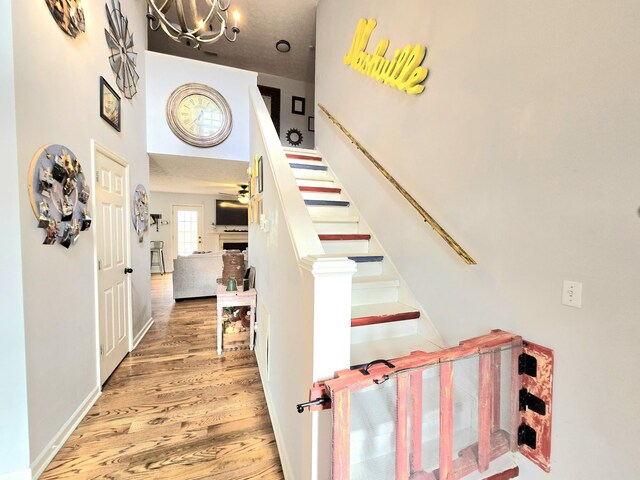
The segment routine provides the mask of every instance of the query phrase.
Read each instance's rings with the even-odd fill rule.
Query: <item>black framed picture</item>
[[[258,193],[262,193],[263,191],[263,159],[261,155],[258,160]]]
[[[121,98],[102,76],[100,78],[100,116],[116,130],[120,133],[121,127]]]
[[[305,98],[302,97],[292,96],[292,114],[305,115]]]
[[[315,117],[311,116],[309,116],[308,119],[308,131],[310,132],[314,132],[315,130]]]

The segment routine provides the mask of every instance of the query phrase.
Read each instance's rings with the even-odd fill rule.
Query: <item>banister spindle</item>
[[[493,358],[492,353],[486,352],[481,352],[479,363],[479,375],[478,430],[478,468],[480,472],[484,472],[488,469],[490,461],[491,437],[492,407],[492,389],[493,385],[492,376],[492,362]]]
[[[447,480],[452,472],[453,458],[453,362],[445,362],[440,365],[440,473],[439,480]]]
[[[396,423],[397,421],[396,432],[396,480],[409,480],[408,442],[408,402],[409,380],[409,374],[405,372],[398,375],[397,380],[397,397],[396,402],[397,414]]]

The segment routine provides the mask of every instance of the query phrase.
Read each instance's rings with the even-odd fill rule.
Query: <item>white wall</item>
[[[3,147],[3,176],[6,182],[0,193],[0,204],[4,205],[3,223],[6,234],[0,239],[0,303],[2,314],[0,325],[0,417],[0,476],[27,470],[29,465],[28,423],[25,343],[24,332],[23,285],[20,237],[14,233],[20,232],[19,209],[12,207],[19,204],[18,163],[15,120],[13,45],[10,0],[0,0],[0,8],[5,14],[0,17],[0,57],[2,61],[0,72],[0,143]]]
[[[280,115],[280,138],[282,145],[291,146],[286,139],[286,133],[291,128],[296,128],[302,133],[303,141],[297,148],[314,148],[315,144],[315,133],[308,130],[308,118],[314,115],[315,88],[314,84],[272,75],[261,73],[258,74],[258,84],[280,89],[281,96]],[[292,114],[292,97],[294,96],[305,98],[305,115]]]
[[[129,161],[131,186],[141,183],[148,184],[148,162],[145,138],[145,78],[144,53],[146,46],[145,3],[141,0],[121,0],[122,8],[129,21],[138,55],[138,93],[132,100],[122,99],[122,132],[117,132],[99,117],[99,77],[103,75],[114,88],[116,83],[108,61],[110,51],[106,44],[104,29],[108,25],[103,2],[83,2],[87,32],[74,40],[61,31],[53,19],[45,2],[13,2],[14,47],[16,97],[16,113],[19,202],[23,276],[31,462],[40,461],[51,452],[50,444],[79,407],[98,388],[96,336],[95,233],[97,225],[80,236],[78,244],[67,250],[58,245],[43,246],[43,231],[37,228],[27,193],[27,174],[32,156],[43,145],[53,143],[65,144],[76,154],[89,178],[94,176],[91,153],[91,139]],[[141,245],[132,233],[132,297],[134,336],[151,316],[148,255],[148,235]],[[27,18],[29,41],[24,38]]]
[[[224,66],[152,52],[146,52],[148,76],[147,80],[147,142],[148,152],[182,156],[207,157],[229,160],[249,160],[249,103],[246,91],[250,85],[256,85],[256,73]],[[190,82],[207,84],[223,95],[229,104],[232,112],[233,128],[228,138],[221,144],[208,148],[194,147],[183,142],[172,133],[166,121],[166,104],[170,95],[177,87]]]
[[[216,196],[212,195],[187,194],[179,193],[155,192],[151,191],[149,196],[150,198],[150,213],[157,213],[162,214],[162,218],[158,233],[154,224],[149,227],[150,236],[150,240],[157,241],[164,241],[164,251],[166,271],[173,272],[173,245],[172,232],[175,227],[173,223],[172,210],[172,205],[179,205],[202,206],[204,219],[202,245],[199,250],[208,251],[218,251],[219,247],[218,234],[212,230],[212,225],[215,221],[215,212]],[[168,221],[171,223],[163,225],[164,221]],[[157,270],[156,266],[153,270]]]
[[[323,104],[358,138],[479,263],[467,267],[350,144],[320,114],[316,117],[317,143],[394,262],[448,344],[500,327],[555,349],[556,363],[552,458],[552,473],[547,475],[523,460],[520,475],[528,480],[630,478],[640,470],[637,443],[640,419],[634,408],[640,393],[634,372],[640,358],[636,342],[640,335],[640,234],[638,210],[640,203],[640,136],[640,47],[637,37],[638,2],[510,2],[506,0],[449,2],[408,0],[395,10],[380,0],[346,2],[323,0],[319,1],[316,82],[317,101]],[[348,50],[358,18],[378,19],[370,44],[389,37],[392,50],[408,43],[423,43],[428,49],[424,65],[431,70],[423,94],[413,97],[375,82],[341,63]],[[561,306],[561,285],[566,278],[584,283],[582,309]]]

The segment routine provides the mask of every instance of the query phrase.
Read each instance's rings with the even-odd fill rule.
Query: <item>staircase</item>
[[[351,335],[351,365],[366,363],[374,359],[381,358],[389,359],[402,356],[413,350],[432,351],[438,349],[442,342],[425,314],[415,300],[366,224],[361,218],[356,207],[336,179],[328,165],[319,152],[313,150],[285,148],[287,158],[326,255],[347,257],[357,263],[357,269],[352,286]]]

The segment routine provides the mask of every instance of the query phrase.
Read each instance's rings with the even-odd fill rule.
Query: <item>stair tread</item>
[[[352,344],[350,361],[352,365],[367,363],[372,360],[380,358],[390,359],[402,357],[407,355],[413,351],[421,350],[427,352],[437,351],[439,348],[427,339],[418,334],[410,335]]]
[[[359,223],[359,216],[336,216],[324,215],[322,216],[312,216],[311,218],[313,223]]]
[[[351,241],[349,240],[357,241],[361,241],[365,240],[367,241],[371,239],[371,234],[319,234],[320,241]]]
[[[310,149],[298,147],[287,146],[283,146],[283,150],[287,153],[299,154],[304,155],[309,155],[322,156],[320,152],[318,150],[314,149]]]
[[[352,282],[354,288],[368,288],[388,286],[391,287],[399,286],[400,282],[398,278],[394,276],[386,275],[373,275],[367,276],[353,277]]]
[[[330,177],[327,176],[323,177],[318,177],[304,174],[304,170],[294,170],[294,176],[296,180],[315,181],[325,182],[329,182],[333,183],[334,179]]]

